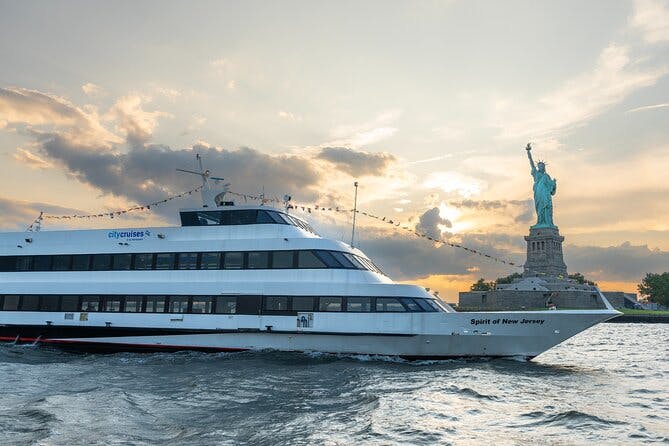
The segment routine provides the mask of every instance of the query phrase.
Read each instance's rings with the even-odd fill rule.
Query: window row
[[[237,210],[209,210],[203,211],[181,212],[181,222],[182,226],[200,226],[223,225],[239,225],[262,224],[286,224],[296,226],[315,234],[316,232],[310,225],[303,221],[288,214],[284,214],[273,210],[243,209]]]
[[[104,296],[91,295],[0,295],[0,309],[4,311],[99,312],[150,313],[234,314],[257,314],[294,315],[300,312],[433,312],[441,311],[439,305],[431,299],[419,299],[399,297],[339,296],[262,296],[254,295],[232,296],[166,296],[110,295]]]
[[[345,252],[320,250],[292,250],[286,251],[210,252],[152,253],[96,254],[23,256],[0,256],[0,271],[90,271],[125,270],[163,270],[228,269],[308,269],[319,268],[364,269],[373,271],[383,274],[381,270],[368,259]]]

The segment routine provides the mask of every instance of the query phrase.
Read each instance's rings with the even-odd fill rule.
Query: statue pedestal
[[[563,258],[562,245],[564,237],[560,235],[557,227],[551,227],[547,228],[530,228],[530,235],[523,238],[527,241],[527,259],[524,268],[523,277],[541,276],[562,277],[567,278],[567,268]]]

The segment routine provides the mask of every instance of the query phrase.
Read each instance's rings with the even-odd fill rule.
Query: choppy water
[[[0,346],[0,445],[29,444],[57,445],[124,444],[198,445],[223,444],[281,445],[288,444],[418,444],[552,444],[556,445],[669,443],[669,324],[601,324],[530,362],[509,360],[420,362],[414,363],[366,358],[274,353],[203,354],[199,353],[153,354],[79,355],[31,347]]]

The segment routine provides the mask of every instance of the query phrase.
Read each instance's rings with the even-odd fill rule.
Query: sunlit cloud
[[[45,169],[53,167],[53,164],[30,151],[19,147],[13,155],[13,158],[19,162],[24,164],[34,169]]]
[[[635,0],[634,5],[634,14],[631,20],[631,26],[641,32],[643,38],[646,42],[651,44],[669,41],[669,7],[667,3],[660,0]]]
[[[463,197],[468,198],[472,196],[479,195],[485,186],[485,182],[455,171],[448,171],[446,172],[434,172],[429,174],[422,184],[422,187],[429,189],[439,189],[447,193],[454,193]]]
[[[628,113],[632,113],[642,111],[658,109],[665,108],[669,107],[669,103],[663,103],[659,104],[644,106],[639,107],[628,110]]]

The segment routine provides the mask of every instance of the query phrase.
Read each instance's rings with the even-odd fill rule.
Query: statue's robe
[[[535,209],[537,214],[537,223],[534,227],[554,227],[553,216],[552,195],[554,195],[556,191],[556,182],[546,173],[533,168],[531,173],[534,179],[534,187],[533,185]]]

